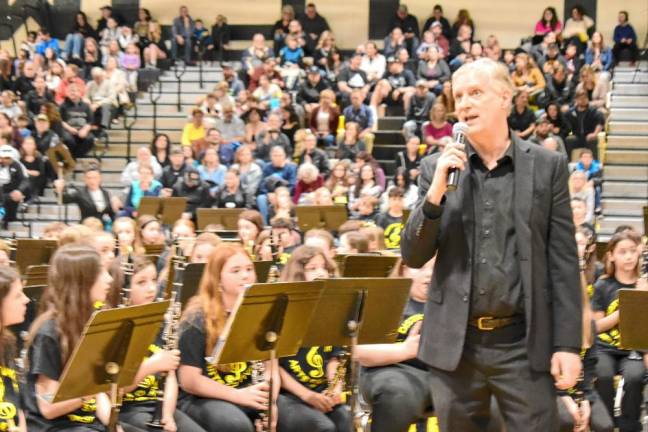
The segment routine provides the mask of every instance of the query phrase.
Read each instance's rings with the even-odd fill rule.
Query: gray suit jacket
[[[519,262],[523,287],[529,360],[533,369],[539,371],[549,371],[551,355],[561,348],[581,350],[581,296],[576,243],[567,183],[568,172],[565,160],[561,155],[514,137],[512,141],[515,146],[514,167],[514,215]],[[433,219],[424,215],[423,206],[439,155],[435,154],[422,160],[419,182],[419,201],[409,217],[401,241],[402,256],[407,266],[418,268],[436,254],[437,258],[429,292],[418,357],[430,366],[449,371],[456,369],[462,354],[470,311],[473,234],[474,230],[472,189],[469,172],[470,165],[461,173],[458,191],[447,193],[441,206],[441,215]]]

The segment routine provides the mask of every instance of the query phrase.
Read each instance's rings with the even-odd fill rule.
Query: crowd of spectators
[[[620,60],[637,61],[637,38],[625,12],[620,12],[613,43],[608,43],[579,5],[574,7],[563,24],[552,7],[545,9],[530,35],[517,47],[501,47],[495,34],[477,41],[474,21],[468,10],[461,9],[452,24],[444,15],[442,5],[436,5],[423,25],[402,3],[393,15],[382,46],[370,40],[344,56],[327,21],[310,2],[301,17],[287,4],[269,35],[255,34],[238,62],[222,62],[223,80],[197,102],[177,144],[163,134],[154,137],[150,148],[141,148],[122,176],[125,192],[108,200],[116,214],[135,216],[141,195],[189,196],[191,216],[198,207],[219,206],[257,208],[267,224],[280,206],[292,216],[291,206],[319,202],[348,205],[350,216],[363,219],[378,215],[397,194],[405,198],[404,209],[412,207],[421,157],[441,150],[451,138],[454,109],[451,78],[457,67],[485,56],[508,65],[516,91],[509,124],[513,133],[562,153],[575,162],[584,148],[596,163],[598,134],[603,128],[612,67]],[[21,161],[27,181],[20,200],[43,193],[47,181],[56,175],[46,164],[48,149],[66,145],[74,157],[86,156],[95,141],[134,100],[139,69],[158,67],[158,61],[210,61],[229,48],[230,30],[226,18],[219,14],[210,30],[183,5],[170,27],[170,39],[164,41],[162,27],[143,7],[132,24],[107,6],[101,9],[101,18],[94,27],[83,12],[78,12],[72,29],[61,42],[44,29],[28,36],[16,58],[0,52],[0,143],[13,148],[16,162]],[[396,153],[392,179],[372,155],[378,120],[393,112],[404,116],[402,150]],[[593,184],[600,174],[586,169],[586,185],[596,192],[589,218],[600,208],[600,184]],[[289,190],[287,202],[279,202],[277,191]],[[12,192],[5,187],[5,204]]]

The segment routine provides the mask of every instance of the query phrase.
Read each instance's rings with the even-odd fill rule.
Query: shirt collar
[[[508,159],[513,165],[515,158],[515,141],[513,136],[509,132],[510,139],[510,143],[504,155],[497,161],[499,165]],[[466,148],[467,154],[470,160],[474,162],[478,161],[483,162],[479,154],[475,150],[473,146],[467,141],[465,142],[467,143]]]

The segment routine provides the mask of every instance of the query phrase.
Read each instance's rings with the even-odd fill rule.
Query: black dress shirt
[[[503,157],[497,161],[497,166],[491,170],[486,167],[480,157],[470,145],[467,149],[471,168],[472,193],[475,225],[472,264],[471,310],[471,317],[476,318],[483,316],[504,317],[524,314],[524,299],[518,259],[514,215],[514,178],[515,156],[514,146],[510,144]]]

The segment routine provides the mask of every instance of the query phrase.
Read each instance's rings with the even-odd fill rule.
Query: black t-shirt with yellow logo
[[[19,411],[21,408],[19,388],[19,382],[16,370],[12,364],[8,366],[0,366],[0,431],[7,431],[13,426],[18,426],[19,422]]]
[[[595,284],[594,289],[594,294],[592,298],[592,310],[596,312],[604,312],[607,317],[619,309],[618,291],[621,289],[634,289],[636,284],[624,284],[620,282],[613,277],[599,279]],[[598,348],[603,351],[621,354],[628,353],[627,351],[620,349],[621,340],[621,336],[618,325],[606,331],[598,334],[597,341]]]
[[[379,215],[376,222],[384,231],[384,238],[386,249],[397,249],[400,247],[401,233],[404,227],[402,216],[392,216],[387,212]]]
[[[396,343],[401,343],[405,341],[413,328],[417,323],[422,321],[424,317],[424,310],[425,304],[417,301],[410,298],[406,305],[401,323],[397,331],[397,338]],[[427,366],[416,358],[409,360],[402,362],[420,369],[427,370]]]
[[[323,392],[328,386],[328,380],[326,370],[331,359],[339,355],[339,351],[331,346],[316,346],[312,347],[302,347],[295,356],[282,358],[279,361],[280,366],[292,376],[297,381],[306,387],[317,392]]]
[[[211,355],[205,352],[206,344],[206,334],[204,318],[202,312],[197,312],[181,322],[179,330],[179,348],[181,352],[180,361],[181,365],[193,366],[201,369],[204,376],[206,376],[217,382],[233,388],[243,388],[252,384],[252,374],[253,370],[252,363],[248,362],[241,362],[223,365],[213,365],[207,362],[205,357]]]
[[[92,399],[86,401],[82,407],[72,412],[54,419],[48,420],[43,417],[37,405],[35,387],[38,376],[43,375],[50,379],[58,381],[63,371],[59,334],[54,320],[52,319],[44,322],[35,335],[28,353],[29,370],[27,376],[26,394],[24,399],[26,411],[28,430],[32,432],[49,431],[63,431],[80,426],[104,432],[105,428],[96,417],[96,401]]]
[[[131,392],[125,394],[123,398],[123,403],[122,410],[126,410],[133,406],[142,404],[151,405],[155,403],[162,395],[159,385],[159,375],[147,375],[138,385],[136,389]],[[149,354],[150,355],[144,358],[146,359],[162,350],[163,343],[162,336],[162,332],[160,332],[154,342],[148,348]]]

